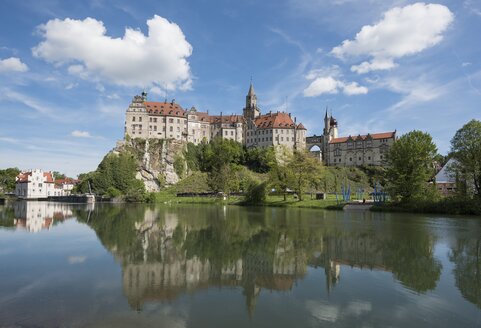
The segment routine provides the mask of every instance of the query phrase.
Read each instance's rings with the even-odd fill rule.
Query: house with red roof
[[[61,186],[56,185],[51,172],[45,172],[40,169],[35,169],[33,170],[25,171],[18,174],[16,178],[16,183],[15,194],[18,198],[27,199],[45,199],[51,196],[65,196],[66,194]]]

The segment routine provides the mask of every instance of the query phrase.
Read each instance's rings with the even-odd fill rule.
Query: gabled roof
[[[254,123],[258,129],[282,128],[287,129],[291,128],[295,128],[295,124],[291,117],[287,113],[281,112],[271,113],[259,116],[255,118]]]
[[[165,102],[143,102],[146,107],[147,112],[152,115],[159,115],[179,117],[184,117],[186,116],[186,112],[181,106],[176,103],[170,102],[171,103]]]
[[[31,171],[27,172],[22,172],[17,175],[16,180],[17,183],[25,183],[29,181],[29,177],[33,174],[32,173]],[[51,172],[43,172],[44,181],[41,182],[45,183],[54,183],[54,180]]]
[[[353,136],[334,138],[329,141],[330,144],[341,143],[347,142],[348,140],[351,141],[363,141],[369,139],[375,140],[384,139],[395,138],[395,135],[396,131],[391,132],[377,133],[372,134]]]
[[[209,116],[211,124],[212,123],[232,124],[237,123],[242,123],[245,121],[244,116],[240,115],[212,115],[214,116]]]
[[[449,169],[450,166],[456,163],[456,161],[455,160],[451,158],[436,175],[435,178],[436,183],[454,183],[456,182],[456,178],[453,173],[450,172]]]

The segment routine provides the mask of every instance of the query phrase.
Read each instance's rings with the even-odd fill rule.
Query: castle
[[[382,166],[387,152],[396,140],[396,131],[353,136],[341,137],[338,136],[338,125],[337,120],[326,111],[324,121],[324,128],[322,136],[312,136],[306,138],[306,146],[308,150],[318,149],[319,156],[326,165],[331,166],[358,166],[367,165]]]
[[[125,129],[125,134],[135,138],[155,139],[170,139],[181,140],[198,144],[203,141],[208,142],[216,137],[234,140],[248,147],[266,147],[283,145],[290,149],[305,149],[306,130],[302,123],[297,123],[296,118],[292,119],[291,114],[283,112],[271,112],[262,115],[257,103],[257,97],[251,82],[246,99],[246,104],[242,115],[211,115],[207,112],[200,112],[193,107],[187,111],[174,101],[155,102],[147,101],[147,95],[144,91],[141,96],[135,96],[126,112]]]
[[[326,109],[323,134],[319,136],[306,137],[306,128],[288,113],[279,111],[262,114],[257,104],[257,97],[251,82],[246,98],[246,102],[242,115],[211,115],[207,112],[199,112],[193,106],[190,110],[184,109],[173,100],[169,102],[157,102],[147,101],[147,95],[144,91],[140,96],[134,97],[126,112],[125,127],[125,136],[147,139],[169,139],[180,140],[197,144],[203,141],[208,142],[216,137],[234,140],[248,147],[259,147],[263,148],[282,145],[292,150],[299,150],[306,149],[312,151],[316,148],[321,160],[328,166],[352,166],[371,165],[382,166],[385,158],[385,154],[396,139],[396,131],[344,137],[338,137],[338,122]]]

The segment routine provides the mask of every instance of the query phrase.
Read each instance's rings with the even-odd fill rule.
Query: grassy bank
[[[420,201],[405,203],[395,203],[393,202],[384,204],[376,205],[371,208],[371,211],[390,212],[399,212],[422,213],[440,214],[461,215],[472,215],[481,216],[481,200],[469,199],[446,198],[436,201]]]
[[[171,190],[166,190],[155,194],[154,203],[175,204],[215,204],[238,205],[245,205],[243,196],[230,196],[225,200],[220,197],[177,197],[175,192]],[[269,195],[263,204],[256,204],[261,206],[284,207],[310,208],[325,209],[330,209],[341,210],[343,205],[338,205],[335,199],[319,200],[311,199],[308,195],[305,200],[300,201],[289,195],[284,202],[283,196],[273,195]]]

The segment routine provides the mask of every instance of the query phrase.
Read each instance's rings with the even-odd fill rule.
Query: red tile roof
[[[44,172],[43,175],[45,179],[44,183],[54,183],[54,180],[51,172]]]
[[[162,115],[166,116],[185,117],[186,115],[186,111],[179,105],[175,103],[161,102],[144,102],[145,105],[148,113],[152,115]]]
[[[395,138],[395,135],[396,131],[391,132],[377,133],[372,134],[353,136],[335,138],[330,140],[329,143],[333,144],[336,143],[343,143],[348,141],[349,140],[356,141],[370,139],[375,140],[384,139]]]
[[[16,182],[19,183],[24,183],[29,181],[29,176],[33,175],[32,174],[32,172],[21,172],[17,177]],[[53,177],[51,172],[45,172],[44,171],[43,176],[45,180],[42,182],[47,183],[54,183]]]
[[[295,124],[291,117],[287,113],[281,112],[271,113],[259,116],[255,119],[254,123],[258,129],[281,128],[287,129],[295,127]]]
[[[213,116],[209,116],[211,124],[212,123],[221,123],[226,124],[243,123],[244,121],[244,117],[241,115],[235,115],[231,114],[233,115],[221,115],[223,116],[217,115]]]
[[[70,178],[66,178],[64,179],[56,179],[55,182],[56,185],[71,184],[77,184],[81,181],[79,180]]]

